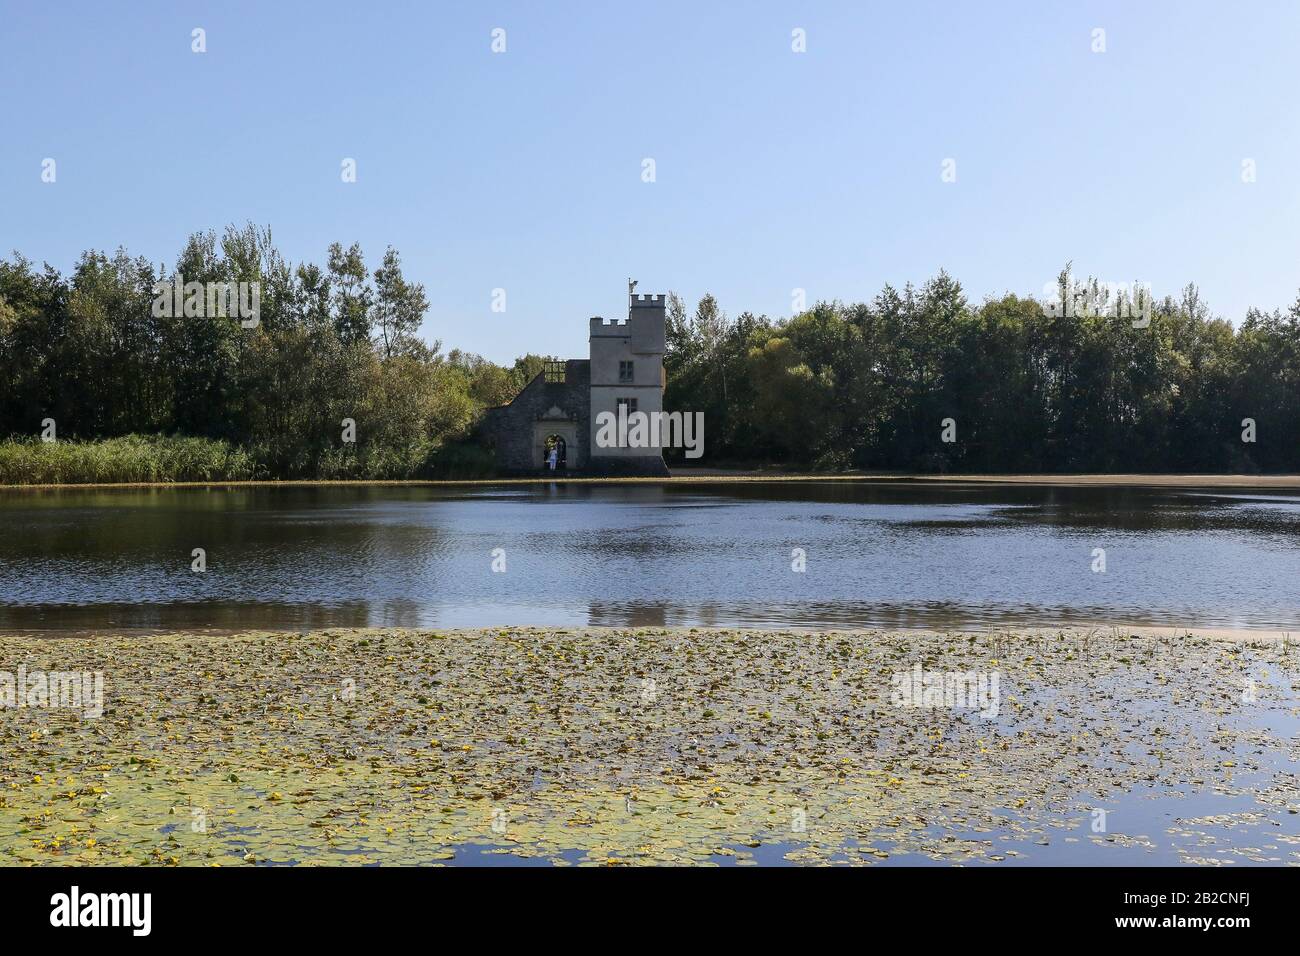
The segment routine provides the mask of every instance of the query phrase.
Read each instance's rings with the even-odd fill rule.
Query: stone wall
[[[543,472],[543,464],[534,452],[536,422],[548,417],[552,409],[558,409],[564,418],[576,423],[576,447],[569,447],[567,451],[569,471],[584,471],[589,460],[589,397],[590,369],[588,360],[567,360],[565,364],[565,383],[547,383],[545,372],[541,373],[528,384],[510,404],[489,410],[485,420],[485,432],[494,448],[498,469],[503,474],[530,474]]]

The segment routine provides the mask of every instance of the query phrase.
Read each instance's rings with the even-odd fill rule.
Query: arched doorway
[[[577,472],[584,468],[583,455],[584,445],[578,433],[578,423],[575,418],[568,418],[557,408],[552,408],[549,413],[534,422],[531,461],[539,473],[549,473],[549,455],[553,446],[557,452],[557,471],[572,469]]]
[[[543,467],[549,470],[550,466],[550,458],[553,448],[556,454],[556,461],[555,472],[565,471],[567,464],[567,442],[563,436],[556,434],[547,435],[543,444]]]

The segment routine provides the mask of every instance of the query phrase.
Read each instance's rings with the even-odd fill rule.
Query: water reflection
[[[842,626],[932,629],[1101,622],[1186,627],[1300,628],[1300,498],[1292,495],[1129,489],[826,481],[815,483],[700,485],[300,488],[48,490],[0,493],[0,628],[61,630],[310,628],[376,625],[443,627],[508,624],[634,626]],[[1093,548],[1106,549],[1107,573],[1091,572]],[[191,552],[204,548],[208,571],[191,572]],[[505,549],[506,572],[491,571],[495,548]],[[790,568],[795,548],[806,553],[806,572]]]

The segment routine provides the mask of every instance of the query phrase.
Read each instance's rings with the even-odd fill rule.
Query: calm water
[[[280,628],[377,625],[458,626],[521,624],[952,627],[1101,623],[1300,630],[1300,496],[1180,491],[845,483],[818,484],[425,488],[296,488],[0,492],[0,627],[9,629]],[[206,550],[207,572],[191,571],[192,549]],[[806,573],[790,570],[795,547],[806,552]],[[1092,572],[1094,548],[1105,548],[1106,573]],[[506,571],[494,574],[492,551],[504,548]]]

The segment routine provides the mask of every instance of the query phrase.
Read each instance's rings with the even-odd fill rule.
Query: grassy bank
[[[0,441],[0,483],[22,485],[41,484],[166,483],[182,481],[243,480],[261,477],[252,456],[246,451],[220,441],[198,438],[135,435],[89,442],[71,441],[43,442],[36,438]]]
[[[224,441],[193,437],[129,435],[117,438],[86,441],[68,440],[46,443],[32,437],[0,441],[0,487],[125,486],[146,485],[413,483],[442,484],[550,484],[552,477],[495,479],[492,452],[471,442],[429,444],[400,448],[327,449],[314,459],[300,461],[287,468],[267,449],[242,447]],[[1170,474],[955,474],[800,472],[673,467],[671,478],[634,478],[566,477],[558,480],[577,483],[659,484],[665,481],[702,483],[835,481],[844,482],[897,481],[1024,484],[1074,486],[1239,488],[1244,489],[1300,489],[1300,475]]]
[[[562,863],[942,863],[1065,862],[1300,863],[1300,794],[1289,767],[1298,653],[1280,643],[1084,634],[944,636],[715,630],[507,629],[446,632],[399,630],[70,639],[0,636],[0,670],[103,671],[103,716],[39,707],[0,709],[0,861],[11,863],[209,865],[460,862],[505,853]],[[920,665],[929,671],[998,673],[1000,700],[987,718],[972,709],[899,707],[890,697],[894,676]],[[1093,827],[1097,806],[1111,813],[1105,830]]]
[[[926,482],[944,484],[1027,485],[1066,487],[1087,487],[1251,490],[1277,492],[1300,491],[1300,475],[1101,474],[1095,475],[1026,475],[1004,474],[974,475],[874,474],[758,474],[681,471],[666,477],[542,477],[520,478],[475,477],[485,470],[472,462],[461,468],[447,470],[467,477],[391,479],[387,478],[258,479],[248,480],[221,478],[186,480],[109,481],[42,481],[0,482],[0,489],[69,489],[151,487],[175,487],[396,486],[464,486],[577,484],[628,485],[698,484],[709,485],[783,483],[851,483]]]
[[[274,479],[275,473],[264,450],[246,448],[206,438],[132,435],[103,440],[43,442],[34,438],[0,440],[0,485],[33,486],[238,482]],[[402,449],[399,453],[386,449],[351,451],[334,450],[315,461],[301,463],[293,470],[324,480],[363,480],[450,478],[479,478],[492,473],[491,455],[472,445],[456,445]]]

